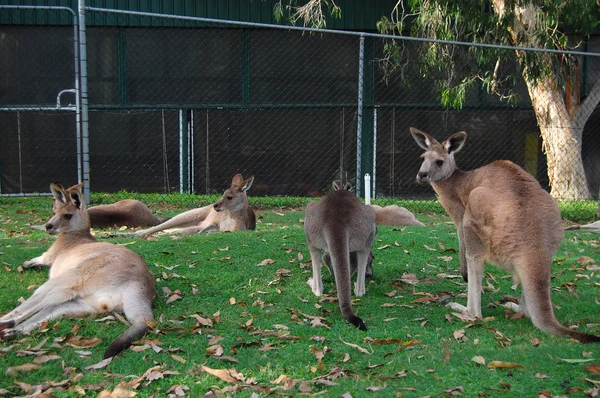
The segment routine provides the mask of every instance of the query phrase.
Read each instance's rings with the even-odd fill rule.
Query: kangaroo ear
[[[85,202],[82,196],[81,192],[79,188],[81,186],[83,186],[83,184],[79,184],[77,185],[69,188],[68,193],[70,195],[71,199],[76,206],[79,210],[84,210],[85,208]]]
[[[68,198],[68,197],[63,187],[60,183],[53,183],[50,185],[50,189],[53,195],[55,200],[63,204],[67,202]]]
[[[254,176],[253,176],[248,179],[240,183],[240,191],[242,192],[246,191],[251,187],[254,180]]]
[[[239,173],[233,176],[231,184],[232,187],[241,184],[243,180],[243,176]]]
[[[348,191],[351,191],[352,189],[352,184],[349,182],[348,182],[344,185],[344,189]]]
[[[342,188],[341,184],[342,185],[341,181],[337,180],[334,180],[332,183],[332,187],[334,191],[341,190]]]
[[[427,150],[429,149],[433,142],[437,141],[427,133],[412,127],[410,127],[410,132],[413,137],[419,146],[424,149]]]
[[[84,182],[81,182],[81,183],[74,185],[66,189],[67,192],[71,192],[69,191],[76,189],[80,191],[81,191],[84,185]]]
[[[444,141],[443,146],[449,154],[455,153],[461,150],[465,142],[468,135],[463,131],[454,134]]]

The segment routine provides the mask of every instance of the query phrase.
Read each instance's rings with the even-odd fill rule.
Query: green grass
[[[448,278],[443,275],[458,276],[457,239],[452,222],[432,204],[416,216],[428,226],[402,228],[380,227],[375,246],[374,276],[367,284],[367,295],[355,301],[354,308],[370,330],[362,333],[344,321],[336,307],[332,277],[324,270],[325,297],[315,298],[306,282],[311,272],[303,231],[301,206],[309,199],[262,198],[256,231],[178,237],[159,236],[155,239],[111,238],[106,241],[125,244],[145,259],[157,279],[157,297],[154,303],[156,327],[142,342],[155,341],[162,350],[125,351],[104,369],[84,371],[85,367],[100,361],[106,346],[126,328],[118,321],[96,322],[94,318],[53,320],[44,330],[14,341],[0,343],[0,391],[6,390],[8,395],[26,395],[28,386],[64,382],[51,393],[59,397],[81,396],[81,388],[92,396],[103,390],[114,390],[119,383],[131,382],[156,365],[164,377],[137,383],[137,396],[164,396],[176,385],[188,387],[187,396],[201,396],[209,391],[229,388],[227,395],[251,396],[254,391],[261,397],[270,392],[295,395],[305,388],[334,397],[351,390],[353,396],[373,395],[367,389],[376,389],[383,396],[451,395],[458,390],[467,396],[534,396],[546,389],[553,395],[583,396],[600,377],[586,372],[585,365],[600,363],[600,348],[550,336],[534,328],[529,319],[510,319],[513,314],[497,304],[507,296],[519,296],[506,272],[488,265],[482,302],[485,321],[465,324],[443,305],[452,300],[466,304],[466,285],[461,278]],[[47,270],[18,270],[23,261],[36,256],[51,245],[53,238],[28,228],[30,224],[42,224],[50,214],[50,198],[0,199],[0,313],[8,311],[33,292],[28,287],[45,282]],[[558,319],[565,325],[576,325],[579,330],[600,335],[598,272],[577,262],[584,256],[600,260],[600,234],[568,230],[562,247],[554,262],[553,297]],[[11,375],[6,369],[33,362],[35,356],[26,352],[46,340],[42,349],[61,358],[40,364],[38,369]],[[203,365],[209,368],[241,372],[245,383],[232,384],[201,370]],[[77,349],[63,343],[68,334],[103,340],[92,348]],[[488,363],[493,360],[517,363],[524,368],[492,370],[471,360],[480,355]],[[206,352],[211,338],[219,336],[224,355],[217,359]],[[194,315],[214,319],[219,312],[218,321],[211,326],[198,326]],[[181,208],[150,206],[165,215],[173,215]],[[311,327],[309,316],[322,316],[325,327]],[[295,380],[290,390],[276,380],[283,375]],[[178,291],[181,298],[167,305],[168,291]],[[592,360],[588,362],[568,363],[562,359]],[[316,358],[318,352],[325,352],[321,362]],[[78,355],[83,349],[92,355]],[[347,343],[366,349],[365,353]]]

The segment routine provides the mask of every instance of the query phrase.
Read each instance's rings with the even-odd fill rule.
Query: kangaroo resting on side
[[[351,278],[352,274],[351,257],[355,256],[357,279],[354,291],[356,296],[363,296],[365,292],[365,279],[366,269],[373,242],[376,234],[375,215],[375,210],[371,207],[363,205],[354,194],[346,190],[336,190],[324,196],[320,201],[311,202],[306,206],[304,227],[307,242],[311,255],[313,275],[309,283],[315,296],[321,296],[323,289],[321,270],[321,251],[325,252],[325,261],[330,261],[336,285],[339,308],[343,316],[352,324],[362,330],[367,330],[363,321],[353,313],[351,299]]]
[[[39,266],[46,266],[50,267],[48,280],[37,289],[31,297],[12,311],[0,318],[0,339],[16,337],[17,333],[28,333],[39,327],[43,322],[63,316],[79,316],[106,313],[113,311],[123,312],[132,325],[124,333],[111,343],[105,353],[104,358],[112,357],[130,346],[133,341],[143,336],[149,328],[148,324],[154,321],[152,310],[152,301],[155,295],[155,286],[154,277],[141,257],[125,247],[105,242],[97,242],[90,232],[90,222],[80,189],[84,184],[76,185],[65,190],[62,186],[53,183],[50,188],[54,196],[53,210],[54,214],[46,224],[47,233],[58,236],[51,248],[38,257],[23,263],[24,267]]]
[[[151,227],[159,224],[167,220],[156,217],[146,205],[138,200],[127,199],[111,204],[93,206],[88,208],[88,212],[90,220],[90,226],[93,228],[104,228],[125,226],[130,227]]]
[[[575,331],[562,326],[555,317],[550,296],[551,288],[551,268],[553,259],[563,239],[563,231],[560,211],[556,202],[531,175],[512,162],[504,160],[494,162],[471,171],[462,171],[456,167],[454,154],[461,150],[467,137],[466,132],[457,132],[441,143],[426,133],[411,127],[410,131],[418,145],[424,149],[423,161],[417,176],[417,182],[429,182],[438,195],[441,203],[456,225],[459,242],[460,266],[463,277],[468,284],[467,312],[476,317],[482,318],[481,306],[482,280],[486,261],[512,272],[514,280],[522,285],[522,293],[518,309],[532,320],[533,324],[541,330],[559,336],[569,336],[584,343],[600,342],[600,337]],[[453,304],[452,308],[464,310],[466,308]]]
[[[249,205],[246,191],[251,187],[254,177],[244,180],[241,174],[236,174],[232,180],[231,186],[225,191],[220,199],[214,204],[184,212],[156,226],[131,233],[121,234],[126,235],[144,236],[165,230],[171,233],[178,233],[187,234],[207,232],[211,230],[226,231],[235,231],[254,230],[256,226],[256,220],[254,211]]]
[[[396,205],[390,205],[383,207],[376,205],[370,205],[376,210],[376,224],[384,226],[424,226],[424,224],[416,219],[415,215],[404,207],[400,207]]]

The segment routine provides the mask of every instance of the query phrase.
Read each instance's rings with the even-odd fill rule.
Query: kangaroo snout
[[[54,225],[51,223],[47,223],[45,226],[47,232],[51,234],[55,232],[54,229]]]
[[[419,183],[426,183],[429,181],[429,177],[428,172],[424,171],[424,172],[419,171],[416,177],[416,181]]]
[[[214,206],[213,204],[214,210],[218,212],[222,210],[220,207],[220,205],[218,201],[216,204],[215,202]]]

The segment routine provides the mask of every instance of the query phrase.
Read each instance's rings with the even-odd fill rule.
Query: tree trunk
[[[585,200],[591,198],[585,174],[582,157],[582,144],[583,124],[578,123],[577,118],[570,115],[566,108],[562,90],[558,88],[551,76],[538,79],[537,84],[532,83],[530,79],[525,78],[530,96],[542,137],[542,147],[546,155],[549,181],[552,196],[558,200]]]

